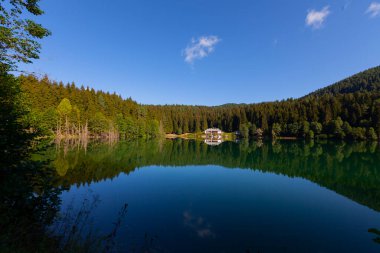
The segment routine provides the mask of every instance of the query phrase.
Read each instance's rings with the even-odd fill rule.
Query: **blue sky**
[[[354,0],[306,1],[262,0],[258,1],[240,0],[160,0],[88,0],[43,0],[40,4],[46,14],[37,20],[51,30],[54,35],[42,41],[41,58],[32,64],[20,67],[25,70],[48,75],[52,80],[70,82],[120,94],[145,104],[183,104],[216,105],[227,103],[251,103],[277,100],[293,97],[299,97],[355,73],[380,64],[380,1]]]

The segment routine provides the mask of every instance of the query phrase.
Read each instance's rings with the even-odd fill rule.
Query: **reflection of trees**
[[[46,232],[46,227],[52,224],[59,209],[60,201],[59,196],[61,189],[53,186],[52,183],[56,176],[54,171],[48,169],[47,165],[39,162],[28,162],[27,161],[12,164],[6,169],[2,171],[0,186],[0,245],[8,252],[38,252],[55,251],[57,240]]]
[[[367,231],[370,233],[371,233],[376,236],[373,240],[374,242],[380,244],[380,230],[373,228],[372,228]]]
[[[65,159],[65,149],[51,165],[41,152],[31,155],[32,149],[37,150],[45,145],[44,141],[33,143],[33,130],[28,126],[27,111],[17,80],[8,74],[0,73],[0,208],[0,252],[18,252],[22,253],[37,252],[94,252],[94,250],[88,250],[87,240],[83,240],[79,233],[69,233],[71,236],[69,241],[65,241],[65,233],[53,232],[49,229],[56,221],[60,207],[60,195],[63,189],[55,180],[58,178],[54,167],[62,177],[71,168],[77,166],[73,159]],[[99,242],[101,247],[95,249],[99,252],[111,252],[114,245],[114,238],[126,211],[126,205],[120,212],[114,228],[107,237],[92,237],[93,241]],[[87,226],[75,219],[72,223],[65,224],[72,231],[77,231],[78,225]],[[81,209],[74,217],[79,217],[84,213]]]
[[[113,224],[113,229],[107,234],[101,234],[94,230],[92,225],[93,219],[93,211],[97,206],[100,200],[98,196],[89,192],[84,199],[81,205],[76,208],[73,202],[67,207],[63,215],[58,216],[53,226],[51,226],[49,230],[52,235],[59,239],[57,244],[60,252],[73,252],[77,253],[94,252],[116,252],[116,237],[123,220],[127,213],[128,204],[124,204],[119,211],[116,220]]]
[[[12,164],[13,170],[8,173],[2,173],[0,188],[0,252],[7,252],[113,252],[116,245],[115,238],[127,211],[127,205],[124,205],[120,210],[113,228],[108,234],[104,235],[98,234],[93,231],[88,221],[94,208],[98,200],[90,201],[84,200],[79,210],[67,210],[63,213],[59,213],[61,200],[60,195],[63,189],[62,187],[57,187],[54,182],[57,178],[56,172],[46,163],[34,161],[22,161],[24,162]]]
[[[201,142],[181,140],[168,140],[166,141],[140,141],[119,143],[113,146],[98,143],[90,146],[85,155],[84,150],[72,150],[67,153],[65,159],[70,161],[66,175],[58,179],[59,185],[69,186],[75,184],[83,184],[115,177],[121,172],[128,173],[139,167],[153,165],[176,166],[213,164],[231,168],[245,168],[285,175],[291,177],[301,177],[317,183],[376,210],[380,210],[380,150],[377,143],[316,142],[278,141],[274,143],[260,143],[254,142],[242,145],[230,142],[226,142],[216,147],[208,146]],[[57,160],[62,159],[63,153],[50,149],[47,155]]]

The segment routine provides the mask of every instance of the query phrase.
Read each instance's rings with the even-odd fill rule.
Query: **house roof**
[[[205,132],[210,131],[220,131],[220,132],[222,131],[218,128],[209,128],[205,130]]]

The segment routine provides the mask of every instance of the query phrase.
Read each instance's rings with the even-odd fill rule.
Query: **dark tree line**
[[[267,103],[217,106],[213,107],[173,105],[165,106],[147,106],[150,116],[162,121],[166,133],[198,132],[209,127],[217,127],[227,132],[239,131],[243,137],[265,135],[275,137],[281,136],[307,138],[370,139],[377,139],[380,134],[380,66],[361,73],[299,99],[291,99]]]
[[[238,131],[242,138],[268,136],[272,137],[323,138],[350,139],[360,140],[369,139],[376,140],[380,134],[380,67],[376,67],[298,99],[289,99],[281,101],[253,104],[232,104],[211,107],[203,106],[168,105],[163,106],[151,105],[141,105],[130,99],[124,99],[118,95],[83,87],[78,88],[74,83],[66,84],[51,81],[46,77],[39,79],[32,76],[19,76],[23,92],[29,102],[30,110],[28,121],[35,131],[46,133],[57,133],[71,136],[83,131],[84,125],[91,135],[98,135],[114,133],[126,138],[145,137],[154,137],[164,133],[171,133],[180,134],[192,132],[200,132],[210,127],[217,127],[226,132],[233,132]]]
[[[217,127],[227,132],[238,131],[245,137],[257,135],[260,128],[266,136],[287,136],[307,138],[329,138],[376,139],[380,132],[380,92],[358,92],[356,93],[331,95],[326,94],[319,97],[315,96],[297,100],[290,99],[285,101],[248,105],[236,105],[232,107],[204,107],[182,106],[149,106],[149,114],[163,121],[165,132],[170,133],[196,132],[209,127]]]

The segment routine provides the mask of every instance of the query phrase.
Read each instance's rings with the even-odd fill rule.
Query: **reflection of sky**
[[[206,221],[203,217],[199,216],[198,217],[193,215],[191,211],[188,210],[183,213],[184,223],[185,226],[190,228],[193,229],[200,238],[215,237],[215,233],[211,230],[211,224]]]
[[[304,179],[292,178],[286,176],[241,169],[230,169],[212,165],[208,166],[161,167],[153,166],[141,168],[127,175],[121,174],[115,178],[84,186],[73,187],[61,196],[65,207],[75,194],[79,199],[90,189],[100,197],[100,202],[94,213],[94,224],[105,232],[109,232],[120,208],[124,203],[128,203],[128,212],[120,232],[120,244],[130,245],[144,238],[145,234],[158,237],[159,244],[166,248],[171,248],[167,252],[192,252],[244,252],[248,248],[254,247],[255,252],[278,252],[285,247],[291,252],[308,252],[307,249],[324,252],[378,252],[373,250],[377,245],[372,242],[373,235],[367,232],[370,227],[380,227],[380,217],[378,212],[372,210],[330,190]],[[209,251],[201,250],[213,248]]]

